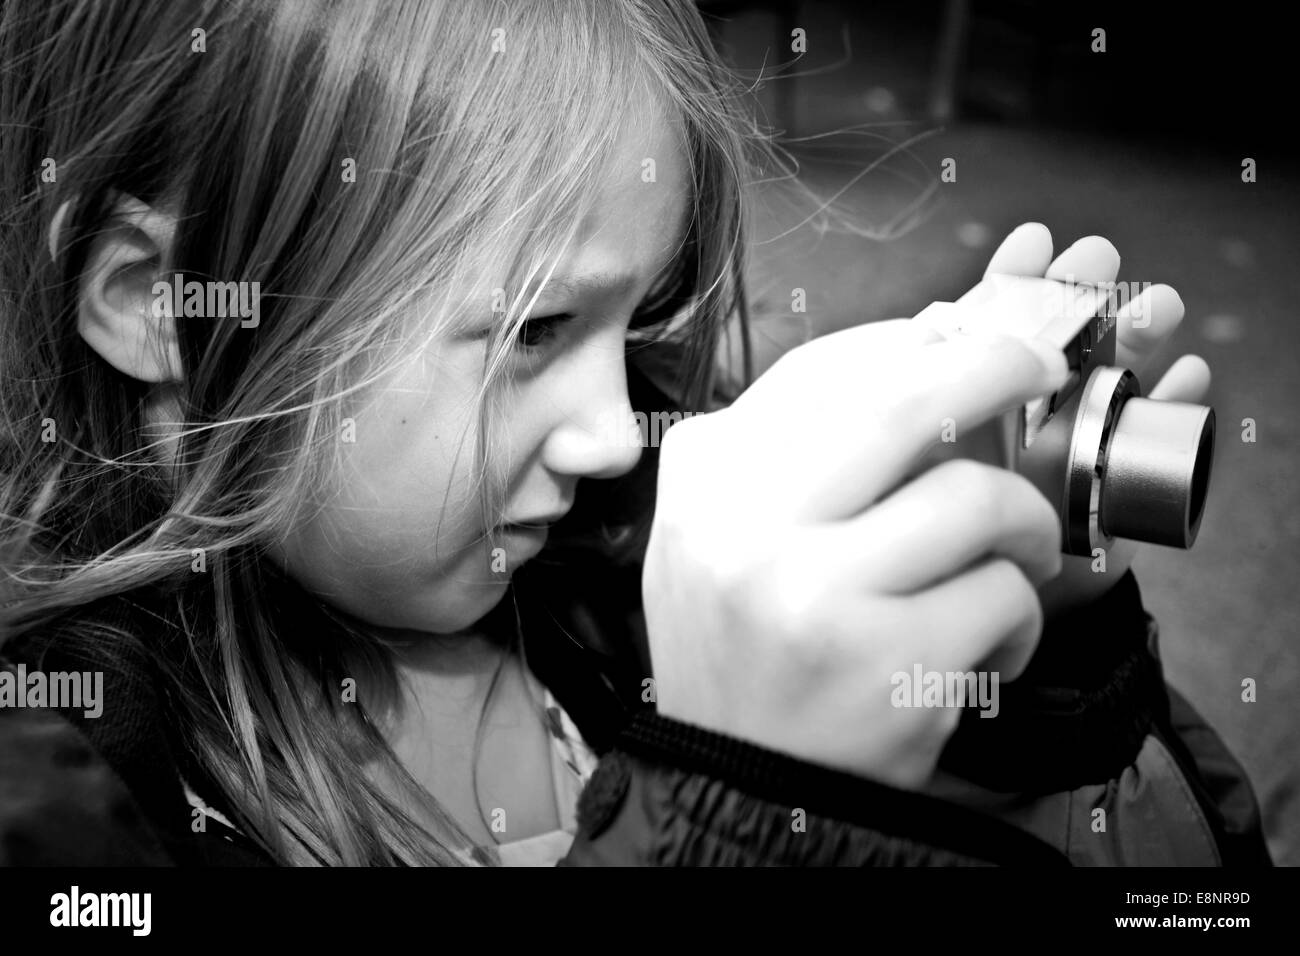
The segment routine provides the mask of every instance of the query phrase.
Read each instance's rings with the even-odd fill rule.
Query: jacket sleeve
[[[1050,843],[1068,853],[1075,864],[1269,866],[1256,800],[1248,776],[1217,735],[1166,681],[1159,651],[1159,626],[1144,608],[1137,580],[1130,570],[1104,597],[1048,625],[1026,672],[1002,689],[999,719],[983,721],[967,711],[941,757],[940,771],[951,775],[942,790],[945,798],[975,799],[987,811],[998,793],[1016,795],[1002,807]]]
[[[1217,733],[1182,695],[1171,686],[1168,690],[1170,702],[1168,738],[1176,759],[1195,773],[1195,783],[1208,816],[1219,833],[1218,840],[1225,865],[1250,866],[1256,867],[1274,865],[1265,838],[1259,804],[1248,774]]]
[[[75,727],[53,710],[0,708],[0,866],[170,866],[173,862],[124,784]]]
[[[958,806],[833,770],[652,713],[639,713],[600,762],[578,805],[578,835],[562,866],[654,865],[659,866],[1022,865],[1065,866],[1066,858],[1043,842],[996,819]]]
[[[1219,739],[1164,682],[1153,619],[1144,611],[1135,578],[1129,572],[1101,599],[1047,628],[1033,660],[1020,678],[1002,688],[998,719],[986,720],[970,709],[943,753],[937,778],[948,782],[923,794],[893,788],[646,712],[639,713],[604,756],[579,803],[577,839],[563,865],[1089,865],[1135,863],[1152,855],[1154,822],[1165,842],[1177,850],[1184,832],[1206,831],[1213,843],[1205,855],[1223,863],[1268,863],[1250,783]],[[1117,795],[1125,796],[1104,838],[1088,827],[1096,808]],[[1157,740],[1173,759],[1158,782],[1148,771]],[[1183,819],[1167,815],[1182,799]],[[1167,863],[1183,859],[1171,849]]]

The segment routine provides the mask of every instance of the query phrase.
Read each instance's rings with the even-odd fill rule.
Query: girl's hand
[[[1210,372],[1203,359],[1187,354],[1178,359],[1152,389],[1143,376],[1154,355],[1178,328],[1185,312],[1179,295],[1168,285],[1151,285],[1138,296],[1129,298],[1118,311],[1116,363],[1135,372],[1147,398],[1199,403],[1209,390]],[[1097,285],[1115,282],[1121,261],[1113,244],[1099,236],[1084,237],[1054,259],[1050,230],[1038,223],[1027,223],[1012,231],[994,254],[985,273],[1044,278]],[[1105,556],[1105,571],[1091,557],[1065,556],[1061,575],[1039,590],[1045,612],[1049,617],[1099,598],[1126,573],[1138,551],[1139,544],[1118,539]]]
[[[861,326],[817,339],[786,354],[729,408],[674,424],[661,446],[658,499],[642,585],[660,713],[816,762],[910,788],[926,782],[961,710],[893,707],[891,676],[898,672],[994,670],[1006,681],[1020,674],[1040,638],[1041,610],[1035,587],[1060,572],[1060,537],[1054,510],[1027,480],[1004,469],[969,461],[947,462],[898,487],[924,449],[940,439],[936,423],[951,414],[976,423],[1063,385],[1068,370],[1061,354],[1010,337],[943,339],[918,323],[902,320]]]

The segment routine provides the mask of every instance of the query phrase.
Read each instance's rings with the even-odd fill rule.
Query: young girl
[[[894,490],[945,416],[971,424],[1058,387],[1066,372],[1059,354],[1008,339],[945,342],[911,322],[874,323],[800,347],[736,399],[745,378],[715,367],[727,336],[745,336],[742,215],[746,183],[772,171],[687,0],[560,0],[530,3],[8,0],[0,10],[0,206],[5,594],[0,649],[10,674],[104,675],[101,717],[61,702],[0,708],[0,843],[7,862],[364,864],[567,863],[1226,862],[1265,859],[1249,785],[1222,746],[1164,691],[1148,619],[1123,558],[1103,583],[1062,570],[1055,519],[1045,501],[1011,472],[969,462],[940,466]],[[891,707],[890,674],[913,666],[1025,676],[1004,694],[1000,720],[959,723],[960,710]],[[1119,263],[1105,240],[1085,239],[1053,262],[1045,229],[1029,226],[1004,243],[989,271],[1105,282]],[[632,411],[701,412],[674,426],[659,455],[628,437]],[[1182,304],[1164,287],[1146,301],[1154,321],[1130,346],[1143,354],[1177,326]],[[1042,694],[1078,703],[1071,721],[1043,709]],[[1042,619],[1048,581],[1069,624]],[[1186,365],[1167,398],[1202,388]],[[1110,814],[1101,834],[1087,825],[1092,807]]]

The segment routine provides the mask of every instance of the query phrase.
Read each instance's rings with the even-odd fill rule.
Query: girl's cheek
[[[528,473],[537,467],[546,438],[562,416],[556,393],[540,381],[532,381],[509,397],[498,414],[494,415],[487,448],[489,473],[499,488],[518,489],[525,484]]]

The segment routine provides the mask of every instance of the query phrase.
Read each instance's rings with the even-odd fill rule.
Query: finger
[[[1111,283],[1115,281],[1120,265],[1120,257],[1113,244],[1101,236],[1088,236],[1077,241],[1057,257],[1046,270],[1045,278],[1060,281],[1070,281],[1089,284]]]
[[[958,299],[955,304],[934,303],[917,315],[913,321],[924,321],[946,330],[954,328],[972,331],[980,327],[1015,331],[1020,336],[1032,336],[1051,323],[1067,316],[1084,322],[1108,304],[1111,289],[1089,283],[1068,284],[1049,279],[1018,276],[989,275]]]
[[[1012,561],[995,557],[926,590],[897,601],[913,602],[912,610],[924,623],[918,627],[917,660],[926,670],[967,671],[979,666],[999,673],[1001,683],[1018,678],[1033,655],[1042,631],[1042,610],[1035,588]]]
[[[1181,323],[1185,313],[1183,302],[1177,292],[1169,285],[1159,284],[1144,289],[1141,293],[1124,304],[1117,312],[1117,337],[1116,360],[1118,364],[1138,371],[1165,340],[1169,338]]]
[[[1200,356],[1184,355],[1175,362],[1149,393],[1147,397],[1158,400],[1197,403],[1202,402],[1209,391],[1211,380],[1211,373],[1208,365]]]
[[[931,344],[943,340],[944,336],[924,324],[905,318],[865,323],[820,336],[801,346],[799,350],[802,355],[814,355],[831,360],[860,363],[864,360],[887,360],[893,350]]]
[[[897,352],[943,341],[943,335],[925,324],[907,318],[866,323],[822,336],[787,352],[733,402],[731,408],[754,407],[771,400],[788,403],[788,380],[802,374],[809,363],[816,362],[818,378],[824,381],[854,381],[861,380],[870,364],[889,361]]]
[[[861,424],[862,446],[850,447],[850,458],[835,475],[836,488],[823,488],[820,509],[824,518],[845,518],[862,510],[902,481],[916,460],[948,430],[967,435],[996,415],[1061,388],[1070,372],[1062,352],[1030,338],[959,336],[900,357],[888,395],[873,394],[874,403],[862,406]]]
[[[886,382],[880,384],[867,375],[839,385],[833,400],[821,402],[821,421],[807,422],[799,439],[805,457],[784,464],[799,475],[800,500],[792,505],[795,518],[810,521],[840,521],[858,513],[901,482],[916,459],[951,426],[959,434],[968,433],[997,414],[1061,388],[1069,373],[1063,353],[1035,340],[1006,337],[957,336],[949,340],[895,355]]]
[[[874,591],[903,594],[926,588],[989,556],[1001,556],[1015,563],[1035,586],[1056,576],[1061,568],[1060,521],[1051,505],[1027,479],[1008,470],[968,460],[950,460],[928,470],[852,520],[834,526],[850,543],[835,550],[857,579],[870,584]]]
[[[984,275],[1001,274],[1036,277],[1042,277],[1052,258],[1052,237],[1047,227],[1040,223],[1025,223],[1013,230],[1003,241],[990,259]]]

